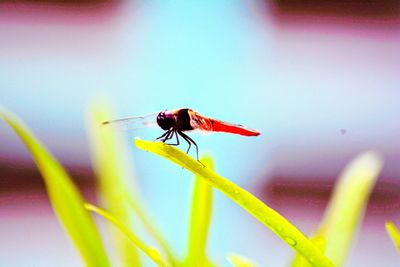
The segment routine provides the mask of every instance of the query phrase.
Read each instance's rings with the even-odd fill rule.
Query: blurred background
[[[317,226],[330,195],[334,181],[348,161],[361,152],[373,149],[384,155],[385,165],[368,207],[365,220],[347,265],[352,267],[397,266],[400,260],[383,226],[387,218],[400,222],[400,3],[396,0],[365,1],[347,0],[276,0],[230,0],[210,1],[156,0],[152,1],[74,0],[4,1],[0,2],[0,103],[18,114],[68,169],[84,193],[94,199],[96,181],[91,165],[86,127],[87,107],[91,100],[99,94],[106,96],[114,104],[116,117],[139,115],[166,109],[189,107],[209,116],[259,129],[263,134],[256,138],[221,134],[203,135],[196,133],[190,135],[200,146],[200,154],[211,153],[215,158],[217,171],[264,200],[308,234]],[[63,232],[51,208],[37,169],[22,143],[4,122],[0,122],[0,266],[82,266],[79,256]],[[154,139],[163,132],[159,129],[154,129],[142,135],[135,132],[125,132],[140,188],[158,226],[182,257],[185,252],[192,178],[190,173],[158,157],[137,149],[132,143],[133,136]],[[225,253],[237,252],[252,259],[261,266],[288,266],[294,253],[290,248],[243,210],[219,192],[215,192],[216,198],[209,247],[210,256],[219,264],[226,266]]]

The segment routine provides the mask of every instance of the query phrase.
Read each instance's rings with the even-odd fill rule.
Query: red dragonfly
[[[182,109],[160,111],[161,112],[139,117],[131,117],[108,121],[103,122],[102,125],[113,124],[131,125],[140,124],[143,126],[148,126],[155,123],[166,132],[156,139],[165,143],[167,141],[171,139],[175,136],[177,142],[168,145],[180,145],[178,135],[182,137],[189,145],[187,152],[188,153],[192,144],[196,147],[197,160],[198,158],[198,144],[186,134],[184,132],[195,130],[199,130],[207,132],[222,132],[247,136],[257,136],[261,134],[259,131],[245,127],[239,124],[232,124],[204,116],[194,110],[187,108],[180,108]]]

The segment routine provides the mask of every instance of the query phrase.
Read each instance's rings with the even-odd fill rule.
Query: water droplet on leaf
[[[295,240],[289,237],[286,237],[284,238],[287,243],[292,246],[295,246],[297,243]]]

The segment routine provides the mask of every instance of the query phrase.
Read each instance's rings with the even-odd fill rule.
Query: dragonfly
[[[261,132],[257,130],[248,128],[240,124],[235,124],[226,122],[205,116],[194,110],[189,108],[179,108],[181,109],[167,110],[142,116],[134,117],[129,117],[106,121],[101,124],[108,125],[125,126],[129,127],[134,126],[137,128],[147,127],[157,125],[166,132],[155,139],[165,143],[175,137],[175,143],[168,143],[166,144],[176,146],[180,145],[179,136],[183,138],[189,145],[186,153],[189,153],[191,146],[194,145],[196,149],[196,155],[198,161],[198,144],[190,137],[185,133],[194,130],[199,130],[205,132],[221,132],[246,136],[257,136],[261,134]]]

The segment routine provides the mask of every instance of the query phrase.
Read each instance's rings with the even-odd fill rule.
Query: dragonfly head
[[[176,123],[176,121],[175,117],[173,113],[168,111],[163,111],[159,113],[157,117],[157,124],[164,130],[168,130],[172,128]]]

